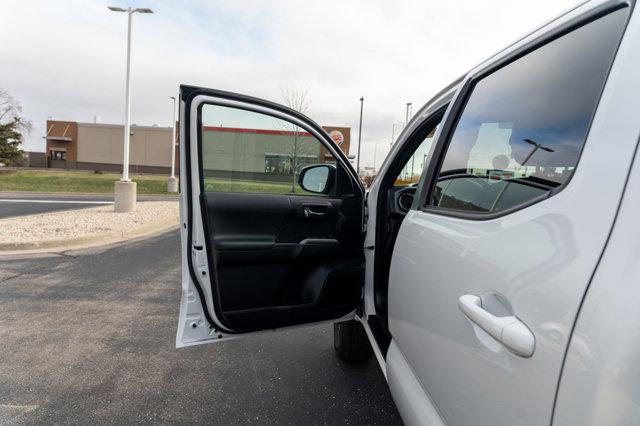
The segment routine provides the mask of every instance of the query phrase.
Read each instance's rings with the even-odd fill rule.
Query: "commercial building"
[[[304,166],[328,162],[335,160],[327,149],[308,132],[296,131],[217,127],[204,126],[203,131],[203,161],[205,177],[213,177],[259,181],[290,181],[294,168],[296,173]],[[350,127],[323,127],[347,155],[350,143]]]
[[[240,129],[220,127],[204,127],[203,132],[203,155],[207,176],[240,179],[248,177],[255,180],[277,181],[286,180],[294,166],[298,170],[305,165],[326,162],[331,156],[309,133],[299,132],[292,138],[291,132],[256,129]],[[46,147],[47,167],[52,168],[93,170],[100,171],[121,171],[123,152],[123,125],[48,120],[47,125]],[[131,129],[130,146],[130,172],[168,174],[170,170],[171,154],[171,128],[167,127],[132,125]],[[350,127],[327,126],[323,127],[347,155],[350,145]],[[179,167],[179,142],[176,136],[176,171]],[[291,141],[296,141],[292,149]]]
[[[102,171],[121,171],[123,158],[123,139],[124,126],[119,125],[96,123],[83,123],[68,121],[58,121],[48,120],[47,125],[46,146],[47,168],[80,169]],[[134,173],[152,173],[165,174],[170,172],[171,156],[171,128],[154,126],[133,126],[131,127],[130,146],[130,171]],[[176,170],[179,166],[178,149],[176,144]]]

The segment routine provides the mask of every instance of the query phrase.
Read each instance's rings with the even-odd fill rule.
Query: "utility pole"
[[[406,105],[406,116],[405,123],[409,124],[409,119],[411,118],[410,107],[411,109],[412,103],[410,102],[409,101]]]
[[[175,169],[176,131],[176,97],[172,96],[169,98],[173,100],[172,128],[171,147],[171,175],[168,180],[167,188],[167,192],[172,193],[178,192],[178,182],[175,176]]]
[[[132,8],[130,7],[126,9],[119,7],[108,6],[108,9],[115,12],[125,12],[128,16],[127,39],[126,81],[125,102],[124,148],[123,155],[123,171],[122,178],[115,183],[114,211],[119,212],[129,212],[135,210],[137,195],[136,183],[129,180],[130,124],[130,117],[131,113],[130,104],[130,95],[131,91],[130,76],[131,63],[130,59],[131,55],[131,37],[132,17],[133,13],[140,13],[149,14],[154,12],[148,8]]]
[[[360,98],[361,105],[360,112],[359,129],[358,142],[357,157],[356,170],[359,177],[360,169],[360,159],[361,145],[362,125],[363,111],[363,107],[364,97]]]

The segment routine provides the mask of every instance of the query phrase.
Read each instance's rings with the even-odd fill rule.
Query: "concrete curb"
[[[179,220],[177,217],[150,224],[144,225],[123,231],[115,231],[104,233],[73,238],[45,240],[28,242],[0,243],[0,255],[24,254],[35,253],[67,251],[67,250],[105,245],[143,237],[168,231],[179,226]]]

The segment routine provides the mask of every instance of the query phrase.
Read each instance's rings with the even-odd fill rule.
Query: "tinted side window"
[[[335,158],[320,141],[300,127],[288,121],[257,112],[217,105],[204,104],[201,111],[202,163],[205,192],[239,192],[316,195],[303,189],[298,182],[298,176],[304,167],[317,164],[332,164],[338,166]]]
[[[441,207],[479,213],[492,213],[518,206],[538,197],[542,198],[567,183],[576,166],[587,135],[588,129],[625,23],[627,11],[623,9],[612,13],[573,31],[512,62],[479,81],[474,87],[450,140],[437,181],[431,203]]]

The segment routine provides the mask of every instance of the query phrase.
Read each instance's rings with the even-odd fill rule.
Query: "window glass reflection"
[[[510,208],[544,195],[566,183],[576,167],[583,144],[622,31],[627,11],[619,10],[573,31],[518,59],[481,80],[476,84],[454,131],[439,175],[433,203],[441,207],[478,212],[494,212]]]

